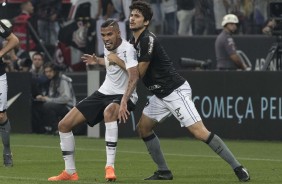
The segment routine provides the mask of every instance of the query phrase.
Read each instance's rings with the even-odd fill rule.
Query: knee
[[[206,129],[200,128],[195,130],[192,132],[192,133],[196,139],[202,141],[206,141],[208,139],[210,132]]]
[[[152,134],[152,128],[148,126],[146,126],[143,124],[139,122],[137,125],[136,130],[137,128],[138,135],[142,138],[146,137]]]
[[[104,111],[104,118],[105,122],[116,121],[118,118],[118,109],[119,109],[117,105],[113,104],[115,105],[109,105]]]
[[[71,131],[73,127],[70,125],[72,125],[71,122],[67,121],[66,119],[62,119],[58,124],[58,130],[61,132],[66,133]]]

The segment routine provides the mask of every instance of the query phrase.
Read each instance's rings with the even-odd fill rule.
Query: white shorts
[[[162,99],[159,98],[154,95],[150,98],[145,107],[143,111],[144,114],[155,121],[160,122],[161,122],[165,119],[172,114],[173,114],[176,119],[180,122],[182,127],[187,127],[199,121],[201,121],[201,118],[192,100],[192,91],[190,86],[187,81],[184,84],[175,90],[169,95],[166,97]]]
[[[6,74],[4,74],[0,76],[0,112],[1,112],[7,109],[7,94],[8,88]]]

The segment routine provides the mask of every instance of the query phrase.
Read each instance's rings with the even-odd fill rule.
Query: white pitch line
[[[171,156],[191,157],[211,158],[220,158],[219,156],[215,155],[216,156],[204,155],[200,155],[182,154],[168,153],[164,153],[164,155]],[[278,162],[282,162],[282,160],[281,159],[277,159],[259,158],[254,158],[242,157],[238,157],[236,158],[240,160],[257,161],[263,161]],[[26,145],[13,145],[13,147],[28,147],[33,148],[50,149],[59,149],[59,147],[49,146],[44,146]],[[85,151],[94,151],[105,152],[105,150],[103,149],[94,149],[88,148],[88,149],[76,147],[76,150]],[[148,154],[148,152],[144,152],[126,151],[119,151],[121,150],[117,151],[122,153],[137,154]]]

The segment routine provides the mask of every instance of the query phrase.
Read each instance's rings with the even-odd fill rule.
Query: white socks
[[[75,162],[74,158],[75,142],[74,137],[72,132],[65,133],[59,132],[60,138],[60,144],[64,161],[65,161],[65,170],[68,174],[72,174],[76,172]]]
[[[117,121],[112,121],[114,122],[109,122],[105,123],[106,130],[105,133],[106,151],[107,159],[106,166],[110,166],[114,167],[116,152],[117,143],[118,135],[118,128]]]

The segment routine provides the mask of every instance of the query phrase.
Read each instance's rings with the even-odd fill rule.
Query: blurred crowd
[[[152,22],[149,29],[158,35],[179,35],[183,36],[202,35],[217,35],[221,32],[222,28],[221,24],[223,16],[230,13],[234,14],[238,17],[239,21],[237,32],[240,34],[262,34],[262,31],[268,21],[267,9],[268,9],[269,0],[179,0],[144,0],[150,3],[154,12]],[[20,46],[9,54],[12,56],[7,56],[6,60],[12,60],[10,65],[8,65],[7,70],[11,71],[30,70],[31,64],[29,51],[38,51],[43,52],[48,51],[44,56],[47,61],[52,60],[58,43],[59,32],[62,27],[62,23],[66,20],[64,7],[62,5],[62,1],[58,0],[28,0],[20,4],[20,13],[11,20],[13,27],[13,31],[20,40]],[[135,0],[97,0],[98,12],[92,19],[97,20],[105,20],[109,18],[115,18],[126,24],[128,23],[129,13],[128,6]],[[77,32],[77,39],[72,41],[79,47],[86,42],[81,42],[80,37],[85,34],[77,28],[77,31],[73,30],[72,32]],[[42,49],[42,44],[46,50]],[[49,53],[51,57],[46,57]],[[70,40],[68,36],[66,40]]]
[[[154,8],[154,22],[152,26],[157,34],[174,35],[214,35],[219,33],[222,28],[221,24],[223,16],[230,13],[237,15],[239,19],[239,28],[238,30],[239,34],[262,34],[262,28],[266,23],[268,18],[267,14],[268,0],[196,0],[192,1],[182,0],[148,0]]]

